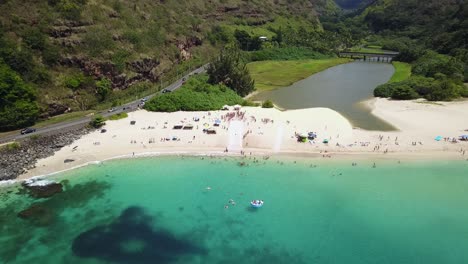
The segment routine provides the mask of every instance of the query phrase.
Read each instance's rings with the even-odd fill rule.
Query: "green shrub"
[[[35,141],[41,138],[41,135],[35,134],[33,136],[32,134],[29,138],[34,141]]]
[[[96,82],[96,91],[99,96],[101,101],[105,100],[107,97],[112,91],[111,87],[112,85],[111,81],[110,80],[106,78],[102,78],[102,79]]]
[[[274,106],[273,102],[269,100],[267,100],[262,103],[262,108],[273,108]]]
[[[376,87],[373,92],[374,96],[377,97],[387,98],[391,97],[395,84],[393,83],[386,83],[388,84],[383,84]]]
[[[23,39],[26,44],[33,49],[42,50],[45,48],[46,42],[46,36],[45,34],[41,32],[39,28],[33,27],[35,28],[30,28],[24,31],[23,35]]]
[[[401,100],[409,100],[414,99],[418,97],[418,95],[410,86],[406,85],[399,85],[392,90],[391,97],[392,99]]]
[[[72,20],[79,20],[81,15],[81,12],[86,1],[84,0],[51,0],[53,1],[49,1],[49,4],[53,3],[58,11],[59,11],[64,18]]]
[[[42,51],[42,59],[43,63],[49,66],[52,66],[58,63],[60,59],[60,53],[58,48],[50,44],[47,44]]]
[[[19,149],[21,145],[20,144],[19,142],[13,142],[11,143],[10,143],[0,147],[0,151],[11,151]]]
[[[89,125],[94,128],[99,128],[105,125],[105,121],[104,117],[100,116],[102,115],[98,115],[96,116],[90,121]]]
[[[73,90],[75,90],[81,87],[85,79],[84,75],[80,72],[80,73],[70,76],[66,77],[64,81],[65,86]]]
[[[248,100],[243,100],[241,104],[243,106],[247,106],[256,107],[260,106],[260,103],[255,102]]]
[[[461,96],[466,98],[467,96],[468,98],[468,87],[462,87],[460,94]]]
[[[211,29],[212,30],[208,33],[208,37],[207,37],[211,44],[214,45],[220,43],[227,43],[232,37],[226,29],[218,25],[214,25]]]
[[[126,64],[127,60],[130,56],[131,55],[130,52],[123,50],[119,50],[112,55],[112,62],[115,66],[118,71],[121,72],[126,69]]]
[[[122,113],[115,114],[108,117],[108,120],[118,120],[123,119],[128,117],[128,114],[126,112],[122,112]]]

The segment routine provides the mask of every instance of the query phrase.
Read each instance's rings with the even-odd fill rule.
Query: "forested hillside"
[[[468,38],[468,2],[456,0],[429,0],[425,1],[413,0],[379,0],[366,10],[364,14],[364,19],[373,31],[380,34],[398,38],[406,38],[410,40],[418,40],[417,45],[423,45],[441,53],[448,54],[455,54],[457,49],[466,49]]]
[[[381,46],[385,49],[395,50],[400,52],[398,60],[412,63],[413,76],[410,80],[383,86],[376,90],[376,95],[386,97],[390,96],[400,99],[410,99],[418,97],[424,97],[430,100],[448,100],[462,96],[467,96],[468,92],[461,82],[468,82],[468,2],[456,0],[430,0],[426,1],[412,0],[378,0],[356,18],[362,21],[370,28],[371,35],[368,39]],[[392,96],[393,90],[398,90],[399,94]]]
[[[160,1],[142,0],[137,1],[107,0],[102,1],[74,0],[23,1],[8,0],[0,2],[0,81],[0,130],[7,130],[31,124],[38,119],[67,112],[109,107],[139,95],[144,91],[159,89],[159,85],[167,83],[179,74],[208,61],[219,52],[219,48],[234,39],[234,32],[246,33],[253,39],[262,36],[273,38],[280,29],[295,29],[290,31],[308,29],[300,32],[321,31],[318,14],[334,11],[336,7],[331,0],[294,1],[280,0],[245,1],[237,0],[214,0],[210,1],[192,0],[183,1],[171,0]]]

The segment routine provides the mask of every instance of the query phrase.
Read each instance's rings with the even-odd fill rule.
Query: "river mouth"
[[[375,116],[371,113],[372,109],[367,105],[362,102],[373,98],[373,91],[378,85],[386,83],[390,79],[394,72],[394,68],[391,64],[383,63],[361,62],[353,62],[339,65],[313,75],[290,86],[270,91],[260,92],[253,97],[254,100],[271,100],[281,108],[289,110],[319,107],[331,108],[346,117],[354,127],[358,127],[365,130],[384,131],[393,131],[397,129],[394,126]]]

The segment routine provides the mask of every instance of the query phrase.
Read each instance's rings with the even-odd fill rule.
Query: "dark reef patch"
[[[23,218],[21,219],[31,220],[35,226],[47,226],[51,225],[54,221],[56,217],[55,212],[50,208],[43,205],[39,203],[35,203],[31,205],[31,206],[24,210],[18,213],[18,217]]]
[[[92,200],[102,197],[107,189],[111,186],[109,183],[101,181],[90,181],[72,185],[67,179],[61,182],[64,190],[50,198],[35,200],[29,197],[27,190],[20,186],[14,186],[8,189],[8,195],[2,195],[2,206],[0,209],[0,232],[2,237],[8,237],[8,242],[2,243],[0,250],[0,263],[15,263],[14,261],[24,249],[25,245],[33,238],[37,238],[39,242],[36,246],[46,246],[53,249],[54,245],[67,229],[70,223],[64,219],[61,215],[63,211],[69,208],[80,208],[81,212],[80,216],[75,217],[72,221],[96,221],[96,218],[103,218],[102,211],[99,215],[87,208],[88,203]],[[39,237],[35,236],[38,229],[47,228],[47,232],[41,232]],[[28,250],[34,250],[35,245],[30,244]]]
[[[119,263],[170,263],[182,257],[187,257],[187,255],[205,255],[207,251],[186,238],[176,237],[174,234],[167,230],[160,228],[156,230],[153,228],[154,218],[146,214],[142,208],[138,207],[130,207],[122,211],[120,216],[111,223],[107,225],[97,226],[78,235],[73,242],[72,248],[74,255],[84,258],[94,258]]]

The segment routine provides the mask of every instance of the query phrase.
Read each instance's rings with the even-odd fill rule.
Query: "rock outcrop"
[[[49,180],[41,179],[29,179],[31,180],[23,181],[22,186],[28,191],[29,195],[35,198],[48,198],[53,196],[54,195],[63,191],[62,184],[60,183]]]
[[[75,130],[53,135],[45,136],[41,136],[38,138],[31,138],[20,142],[20,146],[15,149],[5,149],[7,148],[0,149],[0,180],[5,180],[14,179],[28,170],[34,168],[37,160],[51,156],[55,153],[54,152],[78,139],[89,131],[88,129],[84,128],[83,129]]]

